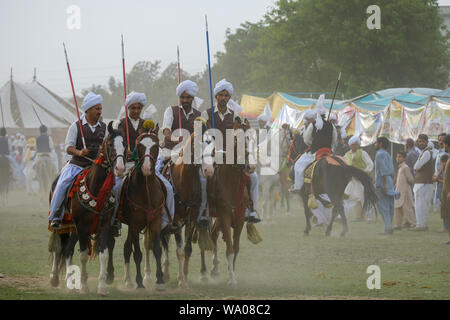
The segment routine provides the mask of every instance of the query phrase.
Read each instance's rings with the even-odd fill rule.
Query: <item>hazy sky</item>
[[[0,66],[0,87],[9,79],[11,66],[13,69],[13,78],[19,82],[28,82],[32,80],[34,66],[36,67],[38,80],[57,93],[66,97],[72,96],[66,66],[62,43],[66,42],[75,86],[77,93],[95,83],[106,85],[108,78],[112,75],[122,80],[121,49],[121,34],[124,35],[127,72],[137,61],[161,59],[163,68],[170,62],[176,61],[176,46],[180,46],[182,68],[191,73],[203,71],[207,63],[204,14],[208,14],[211,51],[212,56],[218,51],[222,51],[227,27],[233,31],[244,21],[258,22],[276,0],[230,0],[226,1],[208,0],[87,0],[0,0],[0,37],[1,41]],[[66,11],[70,5],[76,5],[80,8],[81,28],[77,30],[69,30],[66,23],[70,16]],[[450,0],[441,0],[440,5],[450,5]]]
[[[11,66],[13,69],[13,78],[19,82],[28,82],[32,80],[34,67],[37,67],[37,79],[51,89],[65,97],[71,96],[71,89],[67,71],[62,43],[66,43],[76,92],[93,84],[105,84],[111,75],[122,80],[121,34],[124,34],[126,67],[127,73],[137,61],[161,59],[163,67],[176,60],[176,46],[180,45],[181,67],[191,73],[203,71],[207,63],[205,24],[204,14],[208,14],[211,54],[223,49],[226,29],[230,27],[233,32],[244,21],[256,22],[261,19],[275,0],[229,0],[225,2],[213,0],[121,0],[0,0],[0,37],[1,41],[0,66],[0,87],[9,79]],[[81,11],[81,28],[77,30],[69,30],[66,23],[70,16],[66,11],[70,5],[77,5]]]

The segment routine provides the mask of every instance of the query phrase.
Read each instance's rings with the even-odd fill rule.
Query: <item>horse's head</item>
[[[124,157],[125,151],[125,145],[123,137],[121,133],[118,129],[119,123],[118,121],[111,121],[108,125],[108,135],[105,139],[103,144],[104,152],[106,156],[107,160],[109,166],[114,168],[114,174],[117,176],[122,176],[125,171]]]
[[[214,174],[214,167],[215,147],[215,143],[213,137],[207,133],[203,134],[202,145],[202,172],[205,177],[212,177]]]
[[[138,160],[141,165],[142,174],[145,176],[149,176],[153,174],[155,170],[155,165],[159,152],[159,140],[157,134],[158,134],[159,126],[157,125],[155,130],[152,129],[151,131],[141,134],[136,140],[136,144]]]
[[[256,161],[252,161],[252,164],[249,160],[249,154],[256,156],[257,140],[256,135],[256,131],[247,131],[252,128],[247,118],[245,118],[243,122],[239,117],[236,117],[233,126],[235,133],[240,129],[244,132],[245,136],[245,170],[250,173],[252,173],[256,170],[257,164],[256,166]],[[238,139],[235,134],[235,154],[237,154],[238,146]]]

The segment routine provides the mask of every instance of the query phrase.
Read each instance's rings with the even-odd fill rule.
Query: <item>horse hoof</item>
[[[212,270],[211,273],[211,277],[214,278],[218,278],[220,274],[219,275],[219,271],[215,270]]]
[[[184,280],[179,280],[178,283],[178,287],[182,289],[188,289],[188,285],[186,281]]]
[[[145,289],[145,286],[142,284],[138,284],[137,288],[135,289],[140,290]]]
[[[59,278],[55,277],[53,277],[50,279],[50,283],[52,287],[58,287],[59,283]]]
[[[233,279],[232,281],[231,278],[228,282],[228,286],[233,289],[236,289],[237,287],[237,281]]]
[[[89,292],[88,286],[86,285],[81,285],[80,293],[83,294],[88,294]]]
[[[129,289],[133,289],[136,287],[130,282],[126,282],[125,285],[126,288]]]
[[[105,297],[109,295],[109,290],[108,292],[107,288],[99,287],[97,290],[97,294],[101,296],[104,296]]]
[[[202,275],[200,279],[202,281],[200,282],[207,283],[209,282],[209,280],[206,274]]]
[[[146,276],[143,281],[145,288],[151,288],[153,281],[151,278],[152,277],[148,277]]]
[[[166,287],[165,289],[165,284],[163,283],[159,284],[156,285],[156,290],[159,291],[165,291]]]
[[[107,278],[106,279],[106,284],[111,285],[113,284],[114,280],[114,274],[110,275],[108,274]]]

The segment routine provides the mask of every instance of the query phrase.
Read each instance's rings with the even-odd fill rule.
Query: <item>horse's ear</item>
[[[108,131],[109,135],[113,135],[112,134],[114,130],[113,127],[113,121],[110,121],[108,125]]]
[[[159,123],[157,123],[153,131],[156,135],[158,135],[159,129]]]

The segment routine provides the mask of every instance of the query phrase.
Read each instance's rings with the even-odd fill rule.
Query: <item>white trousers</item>
[[[318,200],[317,199],[318,208],[314,209],[311,210],[312,214],[317,217],[317,224],[322,224],[329,225],[331,221],[332,212],[332,208],[325,208],[322,203]],[[328,196],[325,194],[326,195],[321,195],[321,197],[328,200]]]
[[[431,202],[433,195],[433,184],[414,184],[415,205],[416,223],[416,227],[428,227],[428,219],[429,211],[431,206]]]
[[[306,152],[297,160],[294,166],[295,175],[295,179],[294,188],[299,191],[302,187],[304,182],[304,172],[308,165],[312,163],[315,159],[315,154],[312,154],[308,152]]]

